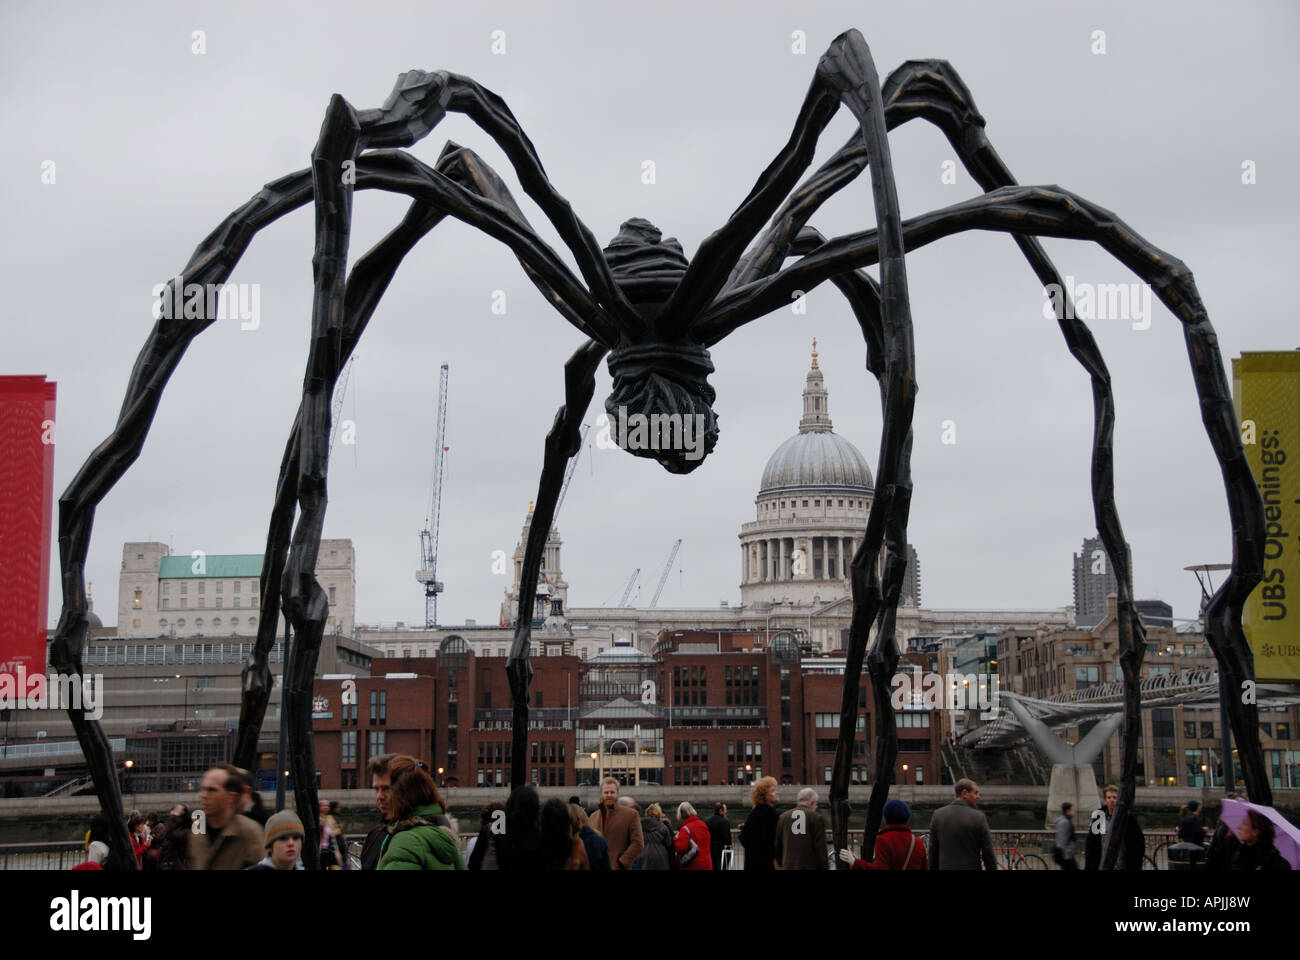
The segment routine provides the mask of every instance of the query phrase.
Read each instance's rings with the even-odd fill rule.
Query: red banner
[[[20,668],[29,676],[46,673],[46,638],[52,534],[56,384],[40,376],[0,376],[0,675],[17,673]]]

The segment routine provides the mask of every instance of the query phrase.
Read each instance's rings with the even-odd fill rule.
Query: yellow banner
[[[1244,448],[1264,503],[1266,527],[1264,575],[1244,606],[1244,629],[1254,654],[1257,681],[1295,682],[1300,679],[1300,351],[1286,352],[1248,352],[1233,360],[1234,400],[1241,427]]]

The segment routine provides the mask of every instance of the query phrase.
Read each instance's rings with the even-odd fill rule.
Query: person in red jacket
[[[132,811],[127,824],[128,831],[138,868],[143,868],[143,854],[148,850],[150,843],[150,835],[144,826],[146,820],[138,811]]]
[[[840,860],[851,864],[853,870],[927,870],[927,864],[925,844],[909,829],[910,809],[904,801],[896,798],[888,801],[883,812],[886,825],[881,830],[876,839],[874,859],[871,863],[857,858],[847,849],[842,849],[839,853]]]
[[[674,839],[673,845],[676,853],[679,868],[689,870],[713,870],[711,856],[711,834],[706,824],[698,817],[694,808],[689,802],[684,801],[678,807],[677,816],[682,825]],[[692,840],[697,851],[692,857],[690,853]],[[683,863],[683,857],[690,857],[689,861]]]

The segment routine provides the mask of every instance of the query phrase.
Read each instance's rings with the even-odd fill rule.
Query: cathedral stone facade
[[[803,410],[797,433],[778,446],[765,467],[756,501],[756,519],[741,526],[741,594],[743,606],[761,604],[818,605],[849,596],[848,568],[863,536],[875,488],[866,459],[852,443],[834,433],[829,411],[829,400],[815,347],[803,394]],[[919,604],[919,571],[915,551],[909,546],[909,567],[901,603],[914,606]]]

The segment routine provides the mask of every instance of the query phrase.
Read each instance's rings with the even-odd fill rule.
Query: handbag
[[[681,829],[687,833],[689,844],[689,848],[684,852],[678,855],[679,864],[684,867],[690,864],[699,855],[699,848],[692,835],[688,827],[684,825]]]
[[[909,867],[911,859],[913,855],[917,841],[916,835],[912,835],[912,843],[909,849],[908,855],[901,869],[905,871]]]

